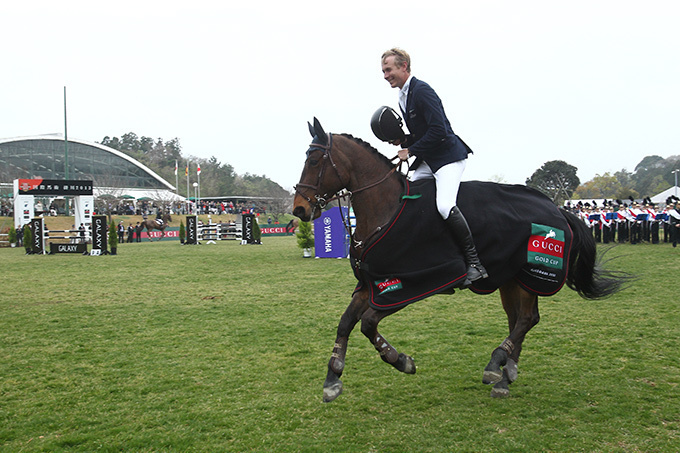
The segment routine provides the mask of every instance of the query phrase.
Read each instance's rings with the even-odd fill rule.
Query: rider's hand
[[[409,155],[409,150],[410,149],[407,148],[399,150],[398,155],[399,159],[403,161],[404,161],[408,160],[410,153]]]

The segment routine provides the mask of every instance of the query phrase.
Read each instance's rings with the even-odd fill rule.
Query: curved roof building
[[[175,187],[144,165],[123,153],[100,144],[74,139],[68,139],[68,156],[69,166],[67,178],[65,170],[65,146],[64,139],[58,135],[35,136],[0,139],[0,179],[6,183],[21,178],[74,179],[92,180],[96,187],[134,188],[145,189],[162,189],[174,191]]]

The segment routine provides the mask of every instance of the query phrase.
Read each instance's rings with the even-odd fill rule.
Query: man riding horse
[[[468,268],[467,275],[468,284],[489,276],[481,263],[466,218],[457,206],[457,197],[461,180],[468,156],[472,151],[453,131],[440,99],[429,85],[411,75],[410,56],[405,50],[394,48],[385,52],[382,56],[382,70],[385,79],[391,87],[399,89],[399,105],[411,135],[405,137],[400,127],[389,129],[398,132],[393,136],[383,136],[388,129],[380,127],[382,123],[394,119],[394,115],[376,112],[372,122],[373,130],[382,132],[380,138],[402,148],[398,153],[400,160],[405,161],[411,156],[417,157],[414,164],[415,172],[410,180],[434,179],[436,184],[436,202],[439,213],[463,251]]]

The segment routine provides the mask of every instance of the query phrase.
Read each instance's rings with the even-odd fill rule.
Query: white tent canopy
[[[184,201],[187,199],[169,190],[163,189],[117,188],[95,187],[93,190],[95,198],[104,195],[110,195],[119,198],[125,195],[134,199],[149,198],[153,200],[169,202]]]
[[[667,199],[672,196],[680,196],[680,189],[678,186],[674,186],[650,198],[653,203],[660,203],[665,204]]]

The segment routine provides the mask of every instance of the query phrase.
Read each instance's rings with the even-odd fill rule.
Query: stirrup
[[[488,278],[488,274],[484,267],[479,265],[472,264],[468,266],[468,272],[467,279],[471,282],[481,279]]]

